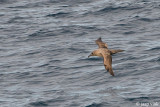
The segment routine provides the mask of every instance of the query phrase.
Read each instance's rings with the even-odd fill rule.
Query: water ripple
[[[39,0],[34,1],[18,0],[0,0],[1,19],[0,22],[0,52],[0,102],[2,107],[8,107],[12,106],[17,107],[40,107],[101,107],[121,107],[136,106],[136,102],[158,102],[160,98],[157,96],[160,92],[160,84],[159,80],[160,76],[159,67],[160,61],[159,50],[160,20],[159,13],[160,4],[159,0],[142,0],[138,1],[134,0],[122,0],[118,1],[114,0],[102,0],[98,1],[94,0],[79,1],[75,0],[49,0],[45,1]],[[95,41],[98,37],[102,37],[102,40],[107,43],[110,49],[123,49],[126,51],[112,55],[112,65],[115,76],[114,78],[104,69],[103,58],[94,57],[88,58],[88,56],[93,50],[98,48]]]

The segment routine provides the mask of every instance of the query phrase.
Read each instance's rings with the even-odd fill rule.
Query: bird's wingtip
[[[102,41],[100,36],[96,41]]]
[[[101,37],[100,37],[96,40],[101,40]]]

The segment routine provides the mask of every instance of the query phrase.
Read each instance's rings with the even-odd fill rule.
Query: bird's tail
[[[114,72],[113,72],[112,68],[109,68],[109,71],[112,76],[114,76]]]
[[[116,54],[116,53],[124,51],[124,50],[119,49],[115,50],[114,49],[110,49],[111,54]]]

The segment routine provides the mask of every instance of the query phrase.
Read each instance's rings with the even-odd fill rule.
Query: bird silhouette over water
[[[110,72],[111,75],[114,76],[114,73],[112,69],[112,56],[110,55],[116,54],[116,53],[124,51],[125,50],[118,49],[116,50],[112,49],[108,49],[108,45],[101,40],[101,37],[99,38],[95,41],[99,48],[93,51],[88,57],[89,58],[91,56],[96,56],[103,57],[105,69]]]

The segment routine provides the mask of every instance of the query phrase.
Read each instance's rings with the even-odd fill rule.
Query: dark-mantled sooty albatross
[[[101,37],[99,38],[95,41],[99,48],[93,51],[88,57],[89,58],[91,56],[96,56],[103,57],[104,66],[107,71],[109,71],[112,76],[114,76],[114,73],[112,69],[112,56],[110,55],[116,54],[116,53],[124,51],[124,50],[119,49],[113,50],[115,49],[108,49],[108,45],[101,40]]]

